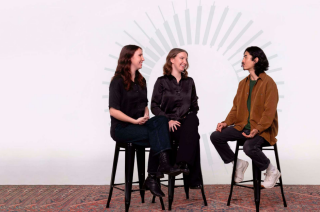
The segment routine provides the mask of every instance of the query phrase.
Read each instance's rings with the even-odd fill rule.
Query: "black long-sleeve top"
[[[175,77],[171,75],[166,75],[158,78],[154,86],[151,104],[151,110],[154,115],[162,115],[166,116],[170,120],[180,120],[186,115],[191,112],[197,113],[199,109],[198,104],[198,97],[196,93],[195,83],[191,77],[181,78],[178,84]]]

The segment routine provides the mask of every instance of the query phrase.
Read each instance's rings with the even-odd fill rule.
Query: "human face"
[[[140,48],[136,50],[134,54],[131,58],[131,69],[135,71],[142,68],[142,64],[144,60],[142,49],[140,49]]]
[[[188,64],[188,56],[186,52],[181,52],[177,54],[176,57],[172,58],[171,59],[172,66],[173,70],[175,70],[181,73],[182,72],[184,71]]]
[[[252,55],[248,54],[250,53],[246,51],[244,54],[244,56],[242,62],[242,66],[244,70],[254,70],[254,66],[256,62],[257,63],[258,62],[258,58],[254,58],[256,59],[252,60]]]

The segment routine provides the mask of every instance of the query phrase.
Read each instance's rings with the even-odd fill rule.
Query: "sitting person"
[[[171,136],[179,146],[176,159],[176,163],[184,174],[189,174],[189,185],[191,189],[201,189],[202,185],[202,179],[200,161],[200,146],[199,142],[200,136],[198,132],[199,120],[197,116],[198,108],[198,98],[196,93],[195,84],[192,78],[188,76],[188,54],[184,49],[174,48],[168,53],[165,64],[163,68],[163,76],[158,78],[154,86],[151,105],[151,110],[153,114],[166,116],[169,121],[169,128]]]
[[[153,195],[163,197],[164,195],[157,180],[156,176],[158,172],[164,173],[173,176],[177,175],[181,173],[180,169],[172,167],[169,160],[169,151],[171,147],[168,129],[168,119],[164,116],[156,116],[150,119],[149,116],[146,81],[138,70],[142,68],[142,64],[144,60],[142,49],[138,46],[132,45],[127,45],[122,48],[119,58],[115,74],[111,81],[109,91],[109,107],[111,118],[111,137],[117,142],[128,142],[143,146],[150,146],[149,162],[148,167],[148,176],[144,183],[144,187],[150,190]]]
[[[277,86],[273,79],[264,72],[268,70],[269,65],[268,61],[263,51],[258,47],[250,47],[245,50],[242,65],[243,69],[249,71],[249,76],[240,81],[236,95],[233,102],[233,106],[226,119],[222,123],[218,123],[216,131],[212,133],[210,139],[224,162],[225,163],[234,162],[234,153],[226,142],[241,139],[246,139],[243,148],[245,154],[249,156],[258,168],[262,171],[266,170],[266,176],[262,186],[266,188],[270,188],[274,187],[281,174],[277,168],[271,164],[269,160],[260,148],[266,141],[271,145],[275,144],[277,140],[278,127],[277,104],[279,99]],[[241,159],[237,159],[237,164],[234,181],[239,182],[243,181],[244,175],[249,163]]]

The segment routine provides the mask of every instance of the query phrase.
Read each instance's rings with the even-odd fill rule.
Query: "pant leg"
[[[169,133],[169,129],[168,120],[165,116],[154,116],[153,118],[149,119],[149,120],[146,124],[149,130],[149,141],[151,146],[149,154],[148,171],[149,174],[156,175],[159,165],[159,153],[163,151],[170,150],[171,148]]]
[[[188,165],[190,170],[189,181],[190,186],[202,184],[201,176],[200,143],[200,136],[198,132],[199,120],[196,114],[190,113],[182,122],[181,120],[181,125],[178,130],[172,133],[173,139],[178,143],[179,147],[176,159],[176,163],[182,162],[186,162]]]
[[[196,158],[197,154],[200,154],[199,144],[200,136],[198,132],[199,120],[196,114],[192,113],[191,113],[183,120],[180,127],[178,127],[178,130],[173,133],[172,132],[173,138],[174,139],[175,139],[179,145],[179,149],[178,150],[176,159],[176,163],[181,162],[185,162],[191,166],[193,166]]]
[[[147,121],[144,125],[140,125],[130,124],[125,127],[117,126],[115,130],[115,137],[117,142],[130,142],[142,146],[150,146],[152,150],[153,150],[155,154],[159,154],[160,152],[165,151],[171,149],[171,147],[168,129],[168,121],[166,117],[162,116],[155,116]]]
[[[152,174],[156,174],[159,164],[159,159],[158,154],[163,151],[171,149],[170,139],[169,138],[168,125],[168,121],[166,117],[162,116],[155,116],[147,121],[144,125],[138,125],[130,124],[125,127],[117,126],[115,132],[116,142],[131,142],[137,145],[145,146],[146,147],[151,146],[150,150],[148,166],[148,173]]]
[[[264,138],[258,135],[253,138],[246,140],[244,144],[243,149],[246,155],[250,157],[252,159],[253,163],[255,163],[260,170],[262,171],[267,169],[270,163],[270,161],[261,150],[261,146],[266,142]]]
[[[235,130],[233,126],[232,126],[224,128],[221,132],[216,131],[211,134],[210,139],[222,159],[226,164],[232,162],[234,159],[234,153],[230,148],[230,147],[227,142],[230,141],[234,141],[240,139],[247,139],[242,135],[242,131]]]

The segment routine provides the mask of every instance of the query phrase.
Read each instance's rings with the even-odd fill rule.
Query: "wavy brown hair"
[[[139,49],[143,50],[142,49],[141,47],[134,45],[127,45],[122,48],[118,61],[118,63],[114,76],[113,75],[112,80],[116,77],[122,77],[124,80],[125,89],[129,91],[133,83],[131,79],[131,59],[136,51]],[[140,72],[136,69],[135,79],[142,88],[145,88],[146,84],[144,79]]]
[[[188,55],[187,51],[183,49],[177,48],[173,48],[168,54],[166,58],[166,62],[163,67],[163,75],[171,75],[172,70],[172,66],[171,59],[176,57],[179,53],[184,52]],[[186,78],[188,77],[188,73],[187,70],[189,66],[188,60],[187,59],[187,64],[184,71],[182,73],[182,78]]]

